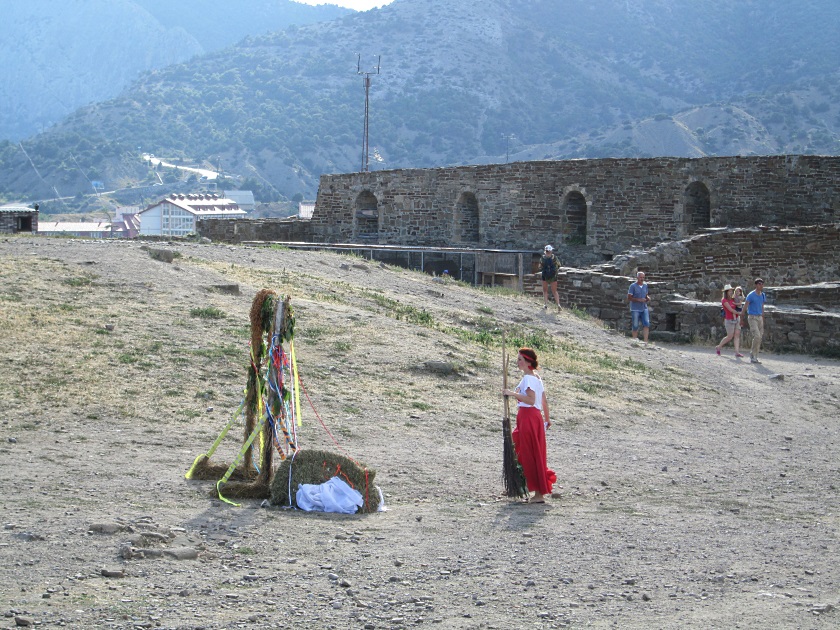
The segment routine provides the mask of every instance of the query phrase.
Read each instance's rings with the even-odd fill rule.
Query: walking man
[[[760,363],[758,357],[764,330],[764,322],[763,315],[766,296],[763,292],[763,287],[764,283],[761,278],[757,278],[754,283],[756,288],[749,293],[746,299],[747,317],[752,339],[750,358],[750,363]]]
[[[643,339],[646,344],[648,341],[650,321],[648,306],[650,300],[648,286],[645,282],[645,273],[641,271],[637,273],[637,281],[631,284],[628,290],[627,300],[630,302],[630,308],[632,320],[632,338],[637,340],[639,327],[641,326],[643,330]]]

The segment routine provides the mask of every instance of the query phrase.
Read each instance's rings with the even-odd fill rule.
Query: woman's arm
[[[548,402],[547,397],[543,390],[542,399],[542,406],[544,418],[546,429],[550,427],[551,425],[550,415]]]
[[[512,396],[518,401],[528,405],[533,406],[536,400],[536,396],[535,392],[531,388],[527,388],[525,393],[516,392],[515,390],[505,389],[502,393],[507,396]]]

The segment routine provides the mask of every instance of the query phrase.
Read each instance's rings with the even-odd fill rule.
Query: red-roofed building
[[[120,238],[134,238],[140,234],[140,222],[139,213],[135,213],[123,212],[113,224],[113,228],[114,236]]]
[[[173,193],[163,200],[148,207],[139,213],[141,236],[183,236],[196,232],[196,219],[205,218],[240,218],[248,215],[232,199],[220,198],[218,194],[181,194]]]

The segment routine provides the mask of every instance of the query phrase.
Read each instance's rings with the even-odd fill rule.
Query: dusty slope
[[[547,315],[534,300],[433,281],[424,275],[324,253],[180,244],[174,264],[157,262],[138,244],[21,238],[0,240],[0,401],[2,405],[0,599],[10,628],[17,616],[46,626],[206,628],[269,627],[399,628],[434,623],[439,627],[832,628],[839,624],[840,574],[836,561],[838,542],[838,421],[840,363],[799,356],[767,356],[760,367],[741,364],[700,347],[637,346],[569,313]],[[358,518],[224,505],[207,495],[210,484],[184,481],[183,474],[196,455],[207,449],[239,402],[244,382],[248,312],[253,294],[262,286],[291,294],[297,315],[301,370],[316,409],[344,450],[376,469],[389,511]],[[555,348],[541,352],[555,423],[549,434],[549,462],[562,481],[562,497],[541,508],[499,499],[501,464],[499,351],[494,330],[501,325],[512,335]],[[303,429],[303,447],[337,449],[308,408]],[[170,553],[164,557],[122,558],[128,542]],[[450,361],[459,373],[446,378],[424,368],[425,361]],[[207,288],[239,282],[243,295],[232,297]],[[238,435],[220,448],[220,458],[232,458]],[[223,320],[203,317],[213,308],[227,315]]]

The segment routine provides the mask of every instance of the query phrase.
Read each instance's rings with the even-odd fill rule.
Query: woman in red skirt
[[[545,430],[551,426],[548,403],[541,378],[535,371],[538,367],[537,354],[531,348],[523,348],[518,352],[517,366],[525,374],[515,390],[503,389],[503,395],[513,396],[518,402],[518,409],[516,427],[512,433],[517,458],[524,472],[528,490],[535,493],[529,498],[528,503],[545,503],[545,495],[551,495],[553,485],[556,481],[556,474],[547,467]]]

